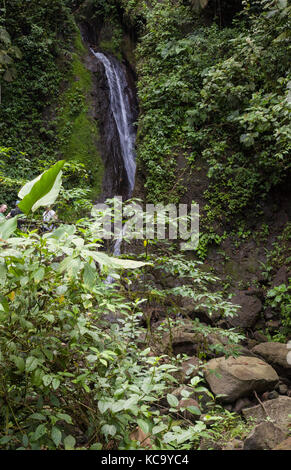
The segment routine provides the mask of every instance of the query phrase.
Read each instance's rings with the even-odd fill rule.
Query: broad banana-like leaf
[[[87,252],[89,256],[90,256],[99,264],[105,266],[111,267],[115,269],[137,269],[149,264],[151,263],[137,261],[126,259],[121,259],[114,257],[112,257],[103,252]]]
[[[111,258],[112,264],[119,268],[128,269],[137,269],[150,264],[151,263],[142,262],[126,259],[121,259],[117,258],[113,257],[115,258]]]
[[[0,29],[0,41],[4,43],[5,45],[9,45],[11,44],[11,40],[10,36],[8,32],[5,28],[1,26]]]
[[[39,207],[43,206],[44,207],[52,205],[55,201],[60,191],[62,182],[62,172],[61,170],[56,179],[53,187],[49,193],[35,203],[32,208],[32,212],[36,212],[34,211]]]
[[[8,65],[13,63],[13,59],[5,52],[7,51],[4,51],[0,50],[0,63],[3,65]]]
[[[17,74],[16,73],[16,69],[13,67],[9,67],[5,72],[3,78],[6,82],[11,82],[15,79]]]
[[[18,47],[16,46],[11,46],[8,51],[9,54],[11,54],[18,59],[21,59],[22,57],[22,53]]]
[[[62,174],[61,170],[66,160],[61,160],[48,170],[43,173],[33,180],[29,182],[22,188],[18,194],[19,198],[23,200],[18,205],[19,209],[27,215],[30,211],[34,212],[39,206],[48,206],[54,203],[59,193],[61,186],[61,178]]]
[[[5,222],[0,223],[0,239],[5,240],[7,240],[14,231],[16,230],[17,226],[17,217],[15,217],[10,219],[3,221]]]

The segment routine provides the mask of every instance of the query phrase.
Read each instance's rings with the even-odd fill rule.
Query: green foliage
[[[211,438],[209,442],[209,446],[208,450],[212,450],[212,447],[215,441],[218,441],[221,445],[226,445],[230,443],[232,439],[238,439],[242,440],[246,438],[250,433],[254,425],[251,418],[246,423],[240,415],[236,413],[230,412],[214,402],[212,408],[203,418],[204,423],[211,423]]]
[[[287,222],[281,234],[277,237],[276,241],[272,244],[272,250],[267,251],[267,262],[268,268],[274,271],[280,268],[285,265],[290,265],[291,261],[290,252],[291,230],[291,223]]]
[[[3,76],[3,80],[7,82],[11,82],[15,78],[16,74],[16,70],[14,66],[14,59],[21,59],[22,55],[18,47],[12,45],[10,36],[8,32],[4,27],[0,25],[0,77]]]
[[[222,295],[218,292],[211,292],[210,285],[216,282],[218,278],[207,272],[203,272],[200,268],[201,262],[187,261],[182,255],[162,256],[157,257],[155,253],[152,259],[155,265],[154,269],[161,273],[161,277],[170,275],[174,278],[183,279],[183,283],[176,287],[170,289],[160,290],[156,294],[162,301],[173,297],[177,299],[186,297],[194,302],[193,310],[206,309],[210,317],[215,313],[220,312],[222,316],[234,316],[238,308],[231,303],[224,300]],[[148,290],[147,295],[151,296],[151,290]],[[176,307],[174,301],[172,306]],[[153,297],[156,295],[153,291]],[[177,302],[177,308],[180,302]],[[147,257],[150,261],[151,257]]]
[[[41,237],[35,233],[23,237],[9,238],[0,248],[0,281],[3,294],[0,298],[1,333],[0,338],[0,366],[2,379],[0,386],[0,447],[7,449],[57,449],[106,447],[108,441],[114,442],[119,449],[133,449],[138,445],[130,436],[136,425],[151,435],[154,448],[186,448],[197,444],[202,435],[207,435],[205,424],[201,422],[189,426],[189,422],[175,421],[172,415],[176,414],[175,403],[170,415],[161,415],[157,406],[169,387],[176,381],[171,374],[176,371],[175,360],[164,363],[163,358],[149,356],[150,350],[139,346],[140,327],[139,322],[142,314],[140,310],[141,299],[132,300],[103,282],[106,275],[116,269],[141,268],[145,263],[123,260],[118,262],[99,251],[100,245],[94,241],[95,236],[86,225],[60,227],[54,232]],[[119,316],[110,324],[103,321],[108,314]],[[195,380],[193,391],[202,391]],[[196,415],[198,410],[188,409]]]
[[[100,155],[97,149],[99,138],[97,126],[89,116],[89,99],[92,86],[92,79],[82,62],[85,50],[70,11],[71,2],[66,0],[38,1],[11,0],[7,4],[1,23],[13,38],[13,44],[21,49],[22,57],[15,65],[18,76],[12,83],[3,84],[2,88],[0,138],[7,148],[14,147],[5,156],[5,167],[0,167],[0,177],[5,186],[0,189],[1,201],[11,204],[17,197],[17,190],[26,181],[40,173],[61,157],[84,164],[86,168],[86,181],[82,180],[81,175],[67,178],[65,186],[68,190],[77,185],[83,190],[91,186],[89,197],[95,198],[100,192],[103,169]],[[76,217],[76,211],[70,208],[68,218]],[[13,165],[9,165],[8,158]]]
[[[17,219],[16,217],[6,220],[4,220],[6,219],[1,217],[0,220],[0,239],[5,240],[7,240],[10,236],[13,232],[14,233],[17,227]]]
[[[280,330],[280,340],[282,340],[282,336],[288,340],[291,336],[291,318],[290,314],[291,310],[291,286],[289,282],[289,286],[282,284],[271,289],[267,292],[268,304],[274,309],[279,311],[281,319],[282,327]]]
[[[64,166],[65,161],[63,160],[57,163],[52,167],[34,180],[26,184],[20,191],[18,195],[22,200],[18,205],[19,209],[27,215],[31,212],[35,212],[40,206],[49,206],[54,203],[59,193],[61,186],[62,167]]]
[[[175,359],[151,356],[149,348],[140,343],[140,336],[143,331],[139,325],[142,314],[140,307],[145,300],[136,291],[124,290],[121,281],[119,290],[113,289],[104,281],[109,273],[118,279],[118,273],[126,272],[125,280],[130,288],[132,278],[139,283],[142,278],[141,269],[147,269],[148,262],[113,258],[102,251],[101,241],[96,238],[98,219],[94,223],[85,220],[77,225],[63,225],[53,232],[41,236],[34,232],[13,237],[11,227],[6,227],[7,223],[16,228],[15,220],[0,225],[0,234],[4,224],[6,232],[5,241],[0,239],[0,315],[0,369],[2,379],[0,385],[0,447],[7,449],[46,449],[105,448],[109,440],[119,449],[138,448],[138,443],[133,441],[132,432],[137,425],[145,432],[150,434],[154,448],[161,449],[173,448],[186,449],[198,444],[201,437],[208,435],[205,424],[200,421],[194,425],[186,420],[175,421],[177,413],[177,399],[168,392],[170,413],[167,417],[159,412],[159,402],[175,381],[173,375],[177,370]],[[191,296],[194,289],[200,305],[218,306],[228,314],[233,314],[235,309],[218,295],[207,294],[206,283],[216,279],[200,272],[195,264],[187,262],[180,256],[170,259],[158,258],[154,261],[158,270],[192,279],[193,287],[184,292],[182,288],[170,293],[174,296]],[[196,377],[189,383],[194,392],[208,391],[200,386],[201,378]],[[197,407],[186,407],[187,411],[196,416],[201,414]],[[235,343],[239,338],[229,332],[228,339]],[[51,168],[56,173],[64,162]],[[31,188],[32,195],[41,178]],[[40,201],[44,194],[37,193]],[[111,323],[105,320],[111,316]],[[44,175],[51,176],[50,170]]]
[[[290,46],[284,35],[288,30],[289,16],[281,4],[274,11],[274,3],[268,1],[252,10],[248,6],[231,28],[220,29],[214,25],[207,27],[179,2],[166,1],[162,4],[155,2],[143,12],[146,25],[138,47],[139,96],[141,107],[139,122],[138,148],[139,164],[145,171],[147,196],[152,201],[176,201],[184,192],[176,183],[179,172],[176,158],[184,155],[195,171],[195,161],[202,156],[208,165],[209,190],[204,195],[208,200],[206,211],[211,215],[211,219],[221,220],[227,217],[236,216],[248,207],[259,202],[278,184],[283,184],[290,169],[290,129],[289,68]]]
[[[110,265],[110,258],[97,251],[98,247],[87,234],[84,239],[74,233],[76,228],[68,226],[42,238],[35,234],[25,238],[10,238],[1,249],[1,291],[6,294],[0,298],[1,331],[0,350],[0,364],[2,379],[0,389],[1,411],[1,445],[9,448],[22,447],[34,449],[68,447],[70,429],[66,430],[66,423],[88,428],[87,420],[91,418],[87,437],[94,440],[99,438],[105,442],[108,435],[117,433],[119,438],[127,424],[137,415],[147,414],[145,387],[148,378],[148,393],[159,386],[162,379],[158,366],[153,368],[157,373],[152,381],[148,366],[150,360],[145,353],[145,364],[138,366],[136,361],[137,349],[132,340],[137,334],[122,320],[122,326],[113,325],[110,332],[101,329],[102,317],[106,312],[118,310],[126,318],[135,307],[105,285],[98,274],[93,259],[99,260],[102,266]],[[107,410],[110,405],[110,393],[114,390],[119,399],[119,417],[125,416],[119,423],[114,417],[118,410],[105,414],[104,396],[108,396]],[[125,377],[137,377],[144,386],[131,385]],[[145,407],[140,412],[136,405],[142,400]],[[112,421],[116,427],[114,433],[108,430]],[[120,372],[124,367],[127,372],[124,376]],[[135,326],[134,311],[131,325]],[[95,409],[99,402],[100,413]],[[126,261],[120,267],[129,265]],[[23,433],[27,436],[24,444]]]
[[[13,205],[17,198],[17,194],[20,188],[24,183],[24,175],[28,178],[34,177],[33,166],[25,153],[17,151],[12,148],[0,147],[0,197],[1,203],[5,203],[9,205]]]
[[[100,154],[98,150],[98,146],[100,139],[97,125],[89,114],[89,109],[88,98],[93,86],[91,73],[85,67],[82,60],[86,51],[82,43],[80,33],[77,33],[75,41],[75,51],[72,55],[72,66],[66,78],[69,85],[63,96],[62,94],[57,120],[57,124],[59,139],[60,151],[63,157],[67,160],[71,160],[83,164],[87,171],[88,178],[85,185],[78,183],[82,187],[92,186],[92,199],[98,197],[101,191],[101,187],[103,174],[103,166]]]
[[[2,89],[1,114],[2,116],[0,132],[1,139],[7,147],[11,146],[18,151],[23,151],[29,154],[30,158],[39,159],[41,154],[44,159],[51,159],[55,156],[56,144],[53,125],[49,121],[50,112],[48,106],[56,103],[62,78],[61,63],[66,67],[68,53],[75,27],[69,10],[63,0],[54,0],[50,2],[46,0],[36,1],[12,0],[7,3],[5,13],[2,19],[4,26],[13,39],[13,44],[21,49],[22,57],[15,65],[18,77],[11,83],[3,84]]]

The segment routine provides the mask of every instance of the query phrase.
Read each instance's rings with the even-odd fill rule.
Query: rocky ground
[[[246,450],[255,450],[278,449],[291,450],[290,428],[291,422],[291,345],[287,340],[281,342],[273,341],[268,331],[279,331],[281,322],[280,315],[266,305],[265,289],[261,287],[235,291],[231,301],[241,307],[235,317],[224,318],[209,315],[206,309],[200,309],[190,300],[181,300],[181,322],[169,332],[159,336],[157,332],[164,316],[163,307],[158,305],[145,308],[145,316],[150,317],[151,329],[151,347],[153,355],[174,355],[182,358],[185,354],[188,358],[181,362],[179,372],[176,376],[179,386],[168,391],[178,398],[181,414],[192,422],[199,419],[205,422],[209,428],[213,423],[213,403],[205,392],[197,393],[190,382],[193,377],[203,379],[209,392],[213,394],[215,403],[221,406],[222,414],[227,413],[239,419],[242,427],[235,437],[223,432],[212,440],[202,438],[199,449]],[[244,335],[243,339],[236,345],[229,344],[228,339],[220,334],[217,326],[223,331],[231,329]],[[289,276],[287,267],[282,267],[275,273],[271,282],[272,286],[286,284]],[[193,318],[199,318],[200,324],[208,329],[207,337],[193,329]],[[198,407],[199,413],[193,415],[184,409],[190,406]],[[175,278],[166,280],[168,288],[176,285],[180,282]],[[156,286],[160,282],[165,282],[156,278]]]
[[[168,391],[179,400],[178,409],[183,418],[193,422],[201,420],[210,428],[218,417],[212,413],[213,403],[208,396],[207,389],[213,394],[216,404],[220,403],[223,417],[227,411],[232,418],[239,417],[242,429],[234,436],[229,435],[226,430],[212,439],[201,438],[199,449],[204,450],[291,450],[290,426],[291,422],[291,361],[287,362],[287,355],[290,350],[286,344],[274,342],[263,342],[257,341],[256,347],[248,348],[243,347],[242,355],[237,357],[229,356],[217,357],[206,362],[193,355],[181,363],[179,372],[175,376],[181,385]],[[189,355],[189,343],[193,340],[193,345],[197,344],[197,335],[193,334],[186,330],[178,332],[173,331],[173,344],[175,349],[181,353],[186,350]],[[201,392],[192,385],[195,377],[200,379],[203,377],[207,385],[206,390]],[[187,411],[188,406],[196,408],[197,413],[193,414]],[[160,352],[165,351],[166,339],[160,348]],[[166,400],[162,404],[167,412],[167,405]]]

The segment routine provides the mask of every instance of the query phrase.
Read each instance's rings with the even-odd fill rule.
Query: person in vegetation
[[[20,201],[18,199],[15,204],[15,208],[11,210],[7,216],[6,215],[6,219],[9,219],[15,217],[17,215],[22,214],[22,212],[19,208],[18,205]]]
[[[4,213],[5,213],[7,209],[7,205],[6,204],[2,204],[0,207],[0,220],[4,218],[5,217]]]
[[[6,217],[6,219],[10,219],[18,215],[23,214],[23,212],[19,209],[18,205],[20,202],[18,199],[15,204],[15,206],[9,213]],[[25,223],[25,216],[23,215],[22,217],[17,220],[17,225],[18,229],[22,230]]]
[[[43,223],[44,221],[43,230],[46,231],[52,231],[54,227],[54,223],[50,224],[50,222],[58,220],[58,218],[56,213],[49,205],[49,208],[48,206],[43,214]]]

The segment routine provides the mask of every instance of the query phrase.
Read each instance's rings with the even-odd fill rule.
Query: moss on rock
[[[75,41],[74,51],[72,55],[72,65],[67,75],[67,81],[68,85],[60,100],[58,119],[58,131],[60,143],[60,150],[62,157],[68,160],[74,160],[84,164],[87,171],[90,176],[90,184],[92,188],[92,197],[93,199],[99,196],[101,191],[103,172],[103,164],[101,155],[98,149],[100,139],[98,125],[96,121],[90,116],[90,110],[93,104],[90,94],[93,88],[93,78],[91,73],[85,66],[83,61],[87,51],[84,46],[79,32],[78,31]]]

